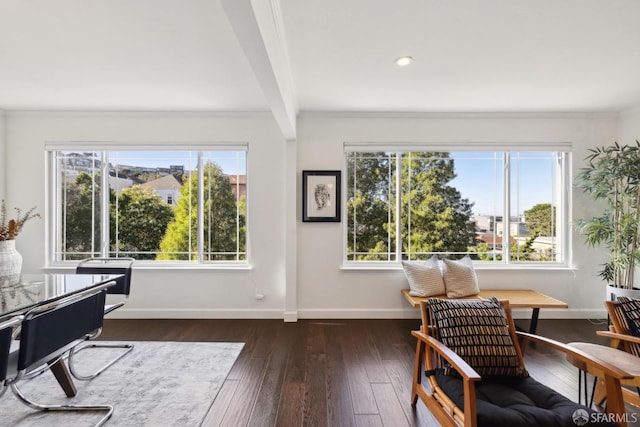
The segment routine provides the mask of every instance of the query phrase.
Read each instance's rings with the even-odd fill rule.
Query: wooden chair
[[[589,417],[594,411],[570,400],[529,377],[515,378],[483,377],[458,354],[443,344],[430,304],[430,300],[421,302],[422,329],[411,333],[417,340],[412,391],[412,405],[416,405],[419,397],[443,426],[462,426],[467,427],[508,425],[512,427],[527,425],[574,425],[573,414]],[[630,377],[627,373],[606,362],[598,360],[579,350],[573,349],[559,342],[535,335],[516,331],[508,300],[495,301],[498,308],[502,306],[504,310],[504,321],[515,350],[514,357],[519,368],[526,372],[519,340],[534,341],[565,353],[587,364],[596,364],[604,373],[604,386],[609,397],[607,411],[617,423],[601,424],[626,426],[624,415],[625,408],[622,399],[620,381]],[[533,395],[534,404],[523,413],[511,413],[514,407],[522,408],[525,399],[529,405],[529,395]],[[527,397],[518,402],[509,401],[527,393]],[[458,378],[445,374],[445,369],[454,372]],[[547,402],[539,405],[538,400]],[[526,413],[530,409],[534,415]],[[425,377],[427,385],[422,384]]]
[[[622,349],[640,358],[640,338],[633,335],[620,305],[618,301],[605,301],[605,306],[607,310],[611,323],[609,327],[609,331],[598,331],[597,334],[601,336],[605,336],[612,339],[611,346],[613,347]]]
[[[621,367],[634,375],[633,378],[622,381],[622,385],[627,386],[632,388],[627,388],[623,387],[622,394],[624,401],[640,408],[640,337],[633,335],[620,305],[618,301],[605,301],[605,305],[610,319],[609,331],[597,331],[597,335],[611,338],[610,346],[622,350],[636,357],[634,358],[625,358],[625,366]],[[607,396],[603,382],[598,380],[594,395],[594,402],[597,404],[602,404]]]

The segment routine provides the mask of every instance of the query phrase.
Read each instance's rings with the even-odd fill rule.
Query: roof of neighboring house
[[[479,241],[488,244],[502,244],[503,242],[503,236],[498,236],[491,234],[484,234],[476,236],[476,241]],[[512,243],[516,242],[516,239],[512,237],[509,238],[510,243]]]
[[[237,184],[246,184],[246,175],[228,175],[230,183],[234,185]]]
[[[151,187],[157,190],[178,190],[182,187],[182,183],[175,175],[166,175],[166,176],[147,182],[140,185]]]

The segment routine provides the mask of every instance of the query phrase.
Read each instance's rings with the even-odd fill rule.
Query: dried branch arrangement
[[[6,205],[4,200],[2,200],[0,210],[0,241],[10,240],[14,240],[17,236],[26,222],[34,218],[39,218],[40,214],[35,211],[36,207],[35,206],[23,213],[20,208],[14,208],[16,215],[15,219],[8,219]]]

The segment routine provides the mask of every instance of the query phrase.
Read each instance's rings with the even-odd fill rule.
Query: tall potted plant
[[[601,215],[578,221],[578,228],[585,237],[587,245],[594,247],[604,246],[609,252],[609,261],[602,266],[599,275],[606,281],[610,288],[608,294],[612,296],[618,294],[617,290],[631,290],[635,289],[634,278],[636,266],[640,265],[639,235],[640,229],[640,142],[636,141],[635,145],[621,145],[617,143],[592,149],[585,159],[588,165],[580,169],[577,178],[578,183],[594,201],[604,202],[605,209]]]

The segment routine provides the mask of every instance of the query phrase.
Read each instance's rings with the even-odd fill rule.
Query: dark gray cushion
[[[576,427],[576,425],[601,426],[614,426],[615,424],[604,422],[599,422],[602,418],[592,417],[593,410],[574,402],[532,378],[508,378],[484,380],[476,384],[476,404],[478,427]],[[435,375],[443,390],[460,408],[464,408],[464,399],[461,379],[446,375],[439,369]],[[587,424],[577,424],[573,418],[579,414],[588,414]]]

